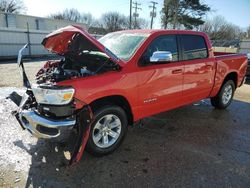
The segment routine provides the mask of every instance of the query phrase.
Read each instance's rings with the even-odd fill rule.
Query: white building
[[[18,52],[21,47],[27,43],[29,43],[29,50],[27,50],[26,55],[33,56],[39,56],[48,54],[47,50],[45,50],[41,44],[42,40],[46,35],[52,31],[65,26],[70,25],[76,24],[82,26],[85,30],[86,28],[85,24],[64,20],[58,20],[47,18],[37,17],[25,15],[0,12],[0,59],[11,58],[16,57]]]

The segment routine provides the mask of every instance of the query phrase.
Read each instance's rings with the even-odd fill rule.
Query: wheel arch
[[[234,82],[235,86],[236,89],[238,85],[238,73],[234,71],[229,73],[225,76],[225,77],[221,86],[222,87],[226,81],[231,80]]]
[[[231,71],[224,75],[226,76],[222,75],[224,76],[218,74],[218,76],[216,76],[214,83],[215,81],[215,83],[209,96],[212,97],[216,96],[220,91],[226,81],[231,80],[233,81],[235,85],[235,90],[238,86],[238,73],[236,71]]]
[[[106,105],[116,105],[122,108],[125,112],[127,116],[128,120],[128,124],[131,125],[134,123],[134,119],[130,103],[128,101],[124,96],[120,95],[110,95],[112,96],[107,96],[100,98],[96,99],[89,104],[91,108],[93,111],[94,112],[99,108]]]

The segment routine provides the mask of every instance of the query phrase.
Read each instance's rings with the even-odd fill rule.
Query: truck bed
[[[215,52],[214,52],[214,56],[216,64],[215,83],[214,88],[213,86],[213,91],[211,92],[211,96],[215,96],[219,91],[222,84],[225,78],[226,74],[236,74],[237,79],[235,83],[235,86],[238,87],[242,85],[246,72],[248,59],[246,54],[227,53]]]
[[[214,56],[217,61],[218,63],[218,61],[222,61],[226,63],[227,64],[229,69],[231,68],[235,69],[239,68],[242,66],[240,65],[245,65],[247,60],[247,56],[248,55],[239,53],[223,52],[214,52]],[[234,70],[236,71],[238,70]]]

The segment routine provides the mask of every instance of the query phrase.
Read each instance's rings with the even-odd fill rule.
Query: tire
[[[216,96],[211,98],[210,100],[212,105],[213,106],[218,109],[224,109],[228,107],[231,103],[232,102],[235,90],[235,85],[234,81],[230,80],[227,80],[222,86],[219,92]]]
[[[99,109],[95,112],[94,113],[94,122],[92,123],[89,138],[87,143],[86,150],[91,154],[97,156],[101,156],[109,154],[119,147],[123,140],[125,136],[127,131],[128,123],[127,117],[125,112],[121,107],[117,106],[105,106],[100,109]]]

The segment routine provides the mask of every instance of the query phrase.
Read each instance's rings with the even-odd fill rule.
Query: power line
[[[132,2],[132,4],[134,4],[133,8],[135,9],[135,13],[134,11],[133,16],[135,19],[134,27],[136,27],[137,23],[136,18],[139,17],[138,11],[136,10],[142,10],[142,8],[138,7],[142,5],[141,4],[137,2]]]
[[[153,20],[156,16],[156,4],[159,4],[157,2],[153,1],[149,2],[153,4],[152,5],[148,7],[152,8],[152,11],[150,12],[151,20],[151,30],[153,27]]]

